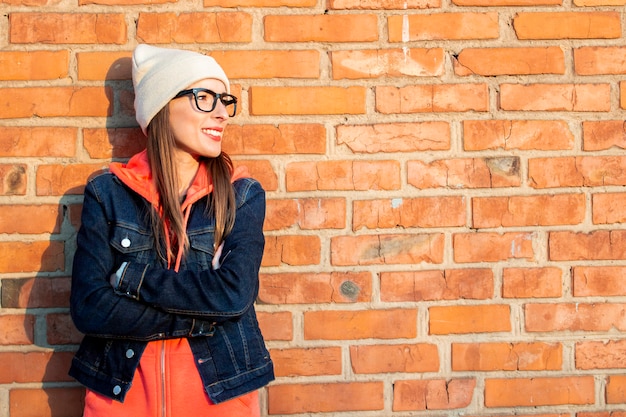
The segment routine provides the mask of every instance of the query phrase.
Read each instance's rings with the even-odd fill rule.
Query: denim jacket
[[[85,188],[81,227],[77,237],[77,249],[73,264],[71,298],[71,314],[76,326],[85,336],[72,362],[70,375],[91,390],[122,403],[131,385],[142,354],[149,341],[172,338],[187,338],[207,394],[214,403],[219,403],[262,387],[274,379],[273,365],[260,331],[253,304],[258,294],[258,275],[264,248],[263,224],[265,212],[265,193],[258,182],[248,177],[234,181],[237,208],[234,228],[225,240],[219,269],[212,269],[214,218],[207,213],[206,200],[210,194],[191,205],[187,225],[190,248],[183,259],[178,272],[167,268],[157,254],[149,216],[152,203],[137,194],[110,172],[90,180]],[[120,285],[114,290],[108,279],[126,261]]]

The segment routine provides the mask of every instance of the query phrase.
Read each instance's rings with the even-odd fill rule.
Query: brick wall
[[[3,0],[0,12],[0,417],[80,417],[83,390],[65,374],[81,336],[72,326],[68,311],[69,279],[83,188],[87,177],[140,150],[145,143],[133,117],[129,53],[140,42],[194,49],[212,54],[224,67],[243,106],[227,132],[225,147],[239,164],[246,164],[268,191],[267,240],[258,306],[261,325],[276,364],[277,381],[262,393],[263,415],[461,416],[617,417],[626,415],[626,229],[626,155],[626,29],[625,0],[327,0]]]

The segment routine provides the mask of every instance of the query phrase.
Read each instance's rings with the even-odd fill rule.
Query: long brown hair
[[[151,215],[151,224],[159,256],[166,260],[175,258],[177,249],[182,245],[185,252],[189,246],[189,240],[186,232],[179,194],[179,187],[177,167],[175,163],[174,152],[176,142],[169,121],[169,106],[165,105],[153,119],[148,126],[147,154],[156,188],[160,199],[160,213],[153,208]],[[207,201],[206,209],[208,214],[215,217],[214,245],[216,250],[233,228],[235,217],[235,197],[231,179],[234,164],[226,153],[222,152],[219,156],[212,158],[206,158],[201,162],[207,165],[208,180],[213,183],[213,190]],[[166,254],[161,243],[167,237],[171,240],[166,246]],[[165,236],[166,230],[169,235]]]

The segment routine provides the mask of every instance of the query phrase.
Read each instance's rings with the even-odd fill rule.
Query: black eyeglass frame
[[[237,106],[238,100],[236,96],[226,93],[217,93],[211,90],[204,88],[193,88],[180,91],[173,99],[179,98],[187,95],[192,94],[195,102],[196,108],[200,111],[208,113],[214,111],[217,105],[218,100],[224,105],[227,110],[229,110],[229,106],[232,106],[232,111],[229,111],[229,117],[235,116],[237,110]],[[198,93],[207,93],[213,97],[213,102],[211,106],[210,110],[205,110],[200,107],[198,100]]]

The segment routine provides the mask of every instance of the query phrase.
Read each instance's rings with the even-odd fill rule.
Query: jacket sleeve
[[[265,193],[259,183],[253,180],[247,180],[238,192],[238,204],[235,223],[232,231],[225,240],[222,252],[222,262],[219,269],[173,271],[157,266],[130,262],[124,270],[117,291],[126,296],[157,307],[170,313],[186,315],[218,322],[239,317],[253,305],[258,293],[258,276],[264,248],[263,224],[265,215]]]
[[[95,186],[91,181],[85,189],[80,229],[77,236],[77,247],[73,263],[70,303],[71,315],[75,325],[80,332],[88,335],[111,338],[120,338],[146,341],[151,340],[195,335],[201,332],[203,327],[207,327],[207,323],[188,317],[168,313],[132,299],[117,294],[109,283],[109,276],[114,270],[114,254],[109,242],[110,223]]]

